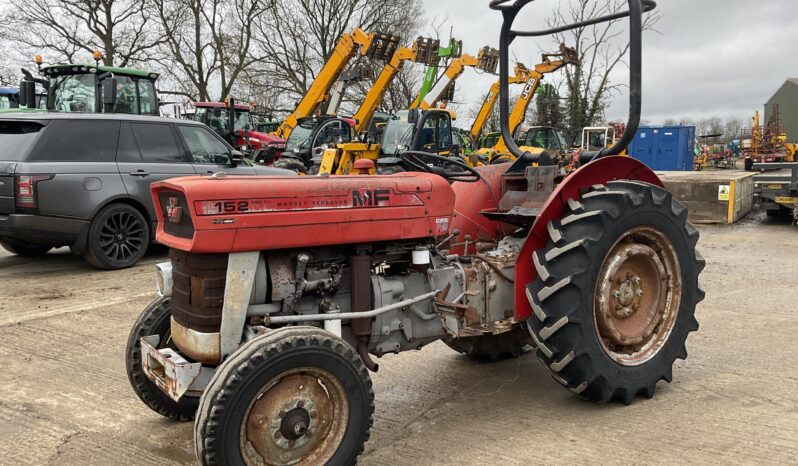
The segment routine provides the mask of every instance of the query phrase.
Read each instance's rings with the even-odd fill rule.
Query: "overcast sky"
[[[798,77],[798,0],[660,0],[657,6],[663,17],[655,27],[659,32],[645,32],[643,39],[643,117],[657,123],[667,118],[697,118],[713,116],[750,118],[755,110],[762,110],[764,104],[788,77]],[[497,47],[501,14],[488,8],[488,0],[423,0],[427,18],[448,18],[447,26],[441,32],[442,39],[448,39],[448,28],[453,26],[453,36],[464,41],[464,53],[475,54],[484,45]],[[480,76],[468,69],[459,83],[456,99],[467,108],[487,90],[493,80],[488,76]],[[537,0],[526,7],[516,22],[515,29],[542,29],[546,17],[557,3],[571,0]],[[539,61],[541,47],[554,52],[554,43],[543,38],[533,39],[518,38],[513,45],[510,53],[530,67]],[[628,103],[626,95],[618,95],[606,113],[609,120],[626,118]],[[628,82],[628,67],[615,74],[617,81]],[[432,34],[429,25],[424,33]]]

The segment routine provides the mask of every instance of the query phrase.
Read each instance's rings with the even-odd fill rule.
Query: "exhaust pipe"
[[[349,263],[351,274],[350,286],[351,292],[350,311],[356,313],[369,311],[373,308],[370,272],[371,258],[368,254],[368,248],[364,246],[357,246],[355,254],[349,257]],[[357,338],[357,351],[367,368],[372,372],[376,372],[379,366],[371,358],[367,350],[372,330],[372,318],[355,319],[351,321],[351,328],[353,333]]]

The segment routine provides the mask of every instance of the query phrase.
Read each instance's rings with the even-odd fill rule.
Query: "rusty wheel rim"
[[[241,428],[241,450],[244,461],[249,465],[314,465],[327,463],[338,449],[346,432],[349,415],[347,394],[339,380],[322,368],[307,367],[292,370],[279,375],[270,381],[259,391],[244,416]]]
[[[645,226],[629,230],[613,245],[603,262],[597,281],[594,308],[595,327],[601,344],[607,355],[618,363],[629,366],[641,365],[655,356],[666,343],[675,325],[681,298],[681,284],[678,259],[673,245],[666,235],[657,229]]]

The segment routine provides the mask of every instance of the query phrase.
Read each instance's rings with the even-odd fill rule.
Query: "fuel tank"
[[[195,253],[219,253],[323,246],[412,239],[448,235],[452,220],[455,198],[454,192],[446,180],[438,176],[424,173],[403,173],[387,176],[311,176],[289,177],[268,176],[246,177],[184,177],[153,183],[151,188],[158,222],[156,239],[172,248]]]

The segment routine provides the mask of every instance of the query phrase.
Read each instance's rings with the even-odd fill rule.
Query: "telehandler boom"
[[[436,40],[419,36],[411,47],[400,47],[396,49],[391,58],[384,66],[352,119],[334,116],[314,117],[306,117],[299,120],[301,129],[293,132],[286,143],[287,151],[275,166],[316,174],[316,170],[322,163],[322,155],[324,150],[336,144],[340,146],[362,145],[362,143],[351,142],[354,137],[366,131],[369,127],[373,116],[391,83],[407,61],[429,64],[437,61],[436,52],[440,43]]]
[[[528,108],[539,86],[540,82],[544,75],[555,72],[569,64],[579,64],[578,55],[574,49],[561,44],[559,53],[555,54],[543,54],[542,59],[542,63],[535,65],[534,70],[529,70],[526,78],[525,85],[509,117],[509,126],[510,132],[514,137],[518,129],[525,119]],[[493,154],[507,154],[508,148],[504,138],[500,138],[493,148]],[[552,61],[550,57],[560,57],[559,60]]]
[[[469,131],[468,135],[471,140],[476,142],[479,138],[492,112],[499,94],[500,84],[498,78],[492,85]],[[509,78],[510,84],[518,84],[526,81],[530,71],[522,63],[516,63],[515,74]]]
[[[438,67],[440,61],[450,58],[457,58],[461,56],[462,52],[462,42],[451,37],[450,39],[448,47],[439,47],[438,52],[438,62],[433,65],[428,65],[422,85],[418,95],[411,104],[411,108],[418,105],[423,98],[429,93],[437,79]]]
[[[295,109],[282,123],[275,132],[277,136],[287,140],[292,130],[298,123],[299,119],[313,115],[319,106],[330,98],[330,90],[347,65],[356,55],[359,51],[362,56],[366,56],[372,59],[384,61],[390,60],[398,46],[399,37],[380,33],[366,33],[357,27],[353,32],[342,35],[333,52]]]
[[[446,70],[439,78],[427,95],[411,104],[410,109],[414,108],[427,109],[433,106],[445,96],[452,93],[454,82],[461,76],[465,69],[470,67],[488,73],[495,74],[498,63],[498,50],[486,46],[481,49],[476,57],[466,54],[452,60]]]
[[[410,61],[432,66],[438,62],[437,52],[439,48],[439,40],[433,39],[418,37],[411,48],[401,47],[396,50],[389,62],[385,64],[354,116],[356,122],[354,127],[355,133],[359,134],[367,128],[374,113],[382,101],[385,93],[393,80],[403,67],[405,62]]]

